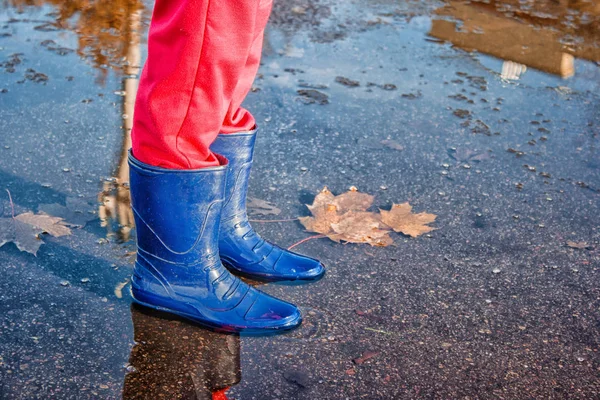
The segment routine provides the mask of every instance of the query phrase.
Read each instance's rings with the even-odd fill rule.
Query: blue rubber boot
[[[160,310],[173,313],[219,331],[255,334],[275,333],[292,329],[301,324],[300,311],[293,305],[270,296],[250,286],[231,274],[221,263],[218,250],[218,230],[224,197],[227,161],[221,157],[222,166],[195,170],[176,170],[159,168],[142,163],[129,153],[131,199],[137,231],[138,250],[132,280],[132,296],[137,303]]]
[[[269,281],[312,281],[320,279],[325,273],[325,267],[317,260],[285,250],[266,241],[259,236],[249,224],[246,209],[247,186],[251,170],[256,130],[230,134],[220,134],[210,148],[212,152],[225,156],[229,161],[229,168],[226,185],[225,198],[222,215],[219,242],[219,250],[222,262],[231,270],[254,279]]]

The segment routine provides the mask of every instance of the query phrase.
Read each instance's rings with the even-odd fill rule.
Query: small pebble
[[[63,170],[62,168],[63,172],[68,172],[72,171],[68,168],[63,168]]]
[[[379,187],[381,188],[379,189],[383,190],[387,190],[388,188],[388,187],[383,185]]]
[[[445,176],[448,175],[448,171],[441,171],[441,174]]]
[[[308,168],[306,167],[300,167],[300,170],[303,171],[303,172],[308,170]]]
[[[463,168],[467,169],[471,169],[471,166],[469,164],[465,164],[464,163]]]
[[[60,282],[61,286],[65,286],[65,287],[70,285],[69,281],[63,280],[65,281],[62,281]]]
[[[495,274],[498,274],[502,271],[498,268],[495,268],[491,271]]]
[[[492,302],[492,300],[488,299],[487,299],[484,301],[488,304],[491,304]]]
[[[81,283],[86,283],[90,282],[90,279],[88,278],[82,278],[81,281]]]

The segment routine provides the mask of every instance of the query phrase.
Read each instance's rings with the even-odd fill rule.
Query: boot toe
[[[248,323],[250,328],[259,329],[282,330],[290,330],[300,325],[302,321],[301,313],[298,308],[294,305],[270,296],[260,291],[257,299],[247,311],[245,315],[245,319]]]
[[[309,280],[311,281],[320,279],[325,273],[325,269],[322,263],[317,260],[288,251],[281,249],[282,254],[274,266],[274,270],[281,275],[293,280]]]

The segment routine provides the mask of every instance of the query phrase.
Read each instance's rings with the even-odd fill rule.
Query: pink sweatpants
[[[219,133],[230,133],[251,130],[256,125],[253,116],[240,106],[251,87],[259,66],[265,27],[272,7],[272,0],[156,0],[148,40],[148,58],[142,73],[136,101],[132,134],[133,155],[141,161],[156,166],[173,169],[194,169],[219,165],[217,159],[210,151],[209,147]]]

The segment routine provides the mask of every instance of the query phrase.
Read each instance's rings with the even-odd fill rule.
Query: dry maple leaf
[[[352,243],[367,243],[373,246],[386,246],[394,242],[389,235],[389,230],[383,230],[385,228],[376,214],[369,212],[363,212],[349,211],[342,215],[339,222],[331,224],[331,227],[335,233],[334,235],[329,235],[330,239],[337,241],[341,240]]]
[[[52,216],[45,214],[35,214],[28,212],[16,216],[15,219],[23,223],[36,227],[45,232],[53,236],[58,237],[69,235],[71,234],[71,230],[66,226],[62,224],[62,218]]]
[[[306,229],[310,231],[327,235],[333,233],[333,230],[331,225],[339,222],[341,217],[336,211],[335,207],[332,207],[328,209],[322,209],[318,212],[313,214],[315,217],[300,217],[299,220]]]
[[[320,233],[337,242],[368,243],[374,246],[387,246],[393,242],[386,227],[381,222],[375,213],[365,211],[373,204],[374,196],[359,192],[354,186],[347,192],[335,197],[326,187],[316,196],[312,205],[307,205],[313,217],[299,217],[300,221],[308,231]]]
[[[0,218],[0,247],[8,243],[14,243],[20,251],[24,251],[37,256],[37,252],[42,244],[45,243],[37,237],[41,232],[41,230],[12,218]]]
[[[358,192],[356,187],[352,186],[349,191],[340,195],[334,197],[332,204],[336,206],[338,212],[355,211],[365,211],[372,205],[374,200],[374,196],[364,193]]]
[[[424,213],[416,214],[411,213],[412,208],[408,203],[400,204],[394,204],[390,211],[380,210],[381,214],[366,211],[374,202],[374,196],[360,192],[353,186],[348,192],[335,196],[325,187],[315,198],[313,204],[307,206],[313,216],[307,217],[299,217],[300,221],[308,231],[322,234],[337,242],[367,243],[373,246],[387,246],[393,243],[393,239],[389,236],[390,229],[415,237],[435,229],[426,225],[436,220],[436,215]]]
[[[412,214],[412,207],[407,203],[402,204],[393,204],[393,205],[390,211],[380,210],[382,222],[397,232],[414,237],[427,233],[435,229],[432,227],[426,225],[433,222],[434,222],[437,216],[433,214],[426,213]]]
[[[327,211],[327,207],[331,210],[335,196],[329,191],[327,187],[324,187],[317,195],[314,200],[312,205],[307,205],[307,207],[313,215],[319,214],[318,213]],[[335,208],[332,210],[335,211]]]

